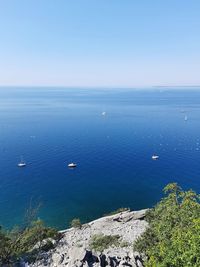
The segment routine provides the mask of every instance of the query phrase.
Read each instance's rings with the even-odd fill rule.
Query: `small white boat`
[[[154,155],[153,154],[152,159],[155,160],[159,159],[159,156],[158,155]]]
[[[21,158],[20,162],[16,165],[19,167],[25,167],[26,165],[25,161],[24,161],[22,156],[19,158]]]
[[[78,165],[75,163],[71,163],[67,165],[69,166],[67,167],[72,168],[74,168]]]
[[[19,164],[18,162],[18,167],[25,167],[26,165],[26,163],[24,162],[20,162]]]
[[[105,116],[106,114],[105,110],[103,113],[102,111],[102,116]]]
[[[20,167],[25,167],[26,165],[26,164],[22,157],[21,156],[21,161],[19,162],[17,166]]]
[[[187,121],[188,119],[187,115],[186,117],[185,115],[184,120]]]

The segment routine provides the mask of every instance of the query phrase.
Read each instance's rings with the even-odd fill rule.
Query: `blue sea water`
[[[186,90],[161,88],[141,90],[121,89],[30,88],[0,88],[0,223],[7,227],[11,227],[22,222],[24,213],[29,206],[30,202],[43,202],[38,216],[49,225],[62,229],[67,227],[70,221],[75,217],[79,217],[84,222],[91,220],[120,207],[129,207],[133,209],[152,207],[162,196],[162,189],[168,182],[177,182],[185,189],[192,188],[200,193],[200,91],[190,88]],[[24,168],[16,167],[22,154],[28,165]],[[66,166],[70,161],[78,164],[77,168],[72,170]],[[161,157],[155,162],[150,158],[155,153]],[[106,116],[101,115],[105,110]],[[183,120],[186,115],[188,120]]]

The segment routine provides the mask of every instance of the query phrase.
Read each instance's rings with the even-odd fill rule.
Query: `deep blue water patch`
[[[75,217],[79,217],[84,222],[91,220],[120,207],[129,207],[133,209],[138,209],[150,207],[160,199],[163,186],[172,181],[178,182],[184,189],[192,188],[198,192],[200,191],[200,91],[191,89],[185,90],[150,89],[146,90],[110,89],[105,90],[96,89],[42,88],[0,88],[0,224],[11,227],[22,222],[24,213],[31,200],[43,202],[38,216],[45,220],[48,224],[62,229],[67,227],[70,220]],[[28,165],[22,169],[16,167],[21,154]],[[78,168],[71,170],[66,166],[71,162],[77,162]],[[151,156],[156,152],[160,157],[158,161],[152,161]],[[105,111],[106,115],[101,114]]]

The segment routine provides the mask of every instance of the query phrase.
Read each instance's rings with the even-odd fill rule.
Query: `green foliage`
[[[11,252],[11,241],[9,237],[7,235],[2,229],[2,227],[0,227],[0,266],[4,264],[5,262],[5,264],[9,263],[10,256]]]
[[[17,247],[20,253],[22,252],[26,252],[32,250],[35,245],[37,245],[37,248],[41,248],[43,244],[43,241],[48,238],[57,239],[59,236],[58,232],[54,229],[49,227],[45,227],[43,222],[40,220],[36,220],[38,221],[34,221],[31,225],[31,227],[26,228],[20,236],[20,239]]]
[[[82,226],[81,222],[79,218],[74,218],[71,222],[71,227],[78,228],[80,229]]]
[[[49,238],[56,240],[60,239],[60,235],[54,228],[46,227],[41,220],[33,221],[30,226],[23,229],[16,228],[9,232],[4,232],[0,228],[0,267],[4,264],[11,264],[16,261],[21,257],[25,255],[30,254],[37,253],[42,250],[46,251],[48,249],[52,248],[52,243]],[[48,238],[47,242],[43,241]]]
[[[115,247],[120,245],[120,240],[119,242],[120,236],[118,235],[108,235],[98,234],[93,236],[90,242],[90,248],[96,251],[102,252],[106,249],[112,246],[116,246]]]
[[[129,211],[130,209],[129,208],[125,208],[121,207],[122,208],[119,208],[116,210],[106,214],[103,215],[105,216],[109,216],[117,214],[125,211]]]
[[[131,244],[130,243],[126,241],[122,241],[121,243],[120,241],[120,247],[123,248],[131,246]]]
[[[134,245],[135,249],[146,254],[148,258],[145,266],[150,267],[199,267],[200,265],[200,196],[191,190],[187,191],[183,191],[175,182],[166,186],[163,191],[167,194],[155,207],[155,208],[149,211],[147,215],[147,219],[149,223],[149,227],[145,233],[137,241]]]

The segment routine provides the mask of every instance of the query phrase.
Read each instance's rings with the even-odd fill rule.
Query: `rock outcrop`
[[[54,249],[44,254],[40,255],[40,260],[30,266],[33,267],[42,267],[46,266],[53,267],[104,267],[108,266],[113,267],[117,266],[122,267],[126,266],[135,267],[142,267],[143,265],[141,257],[137,252],[133,250],[133,243],[145,230],[148,225],[145,219],[145,214],[146,210],[142,210],[138,211],[126,211],[110,216],[103,217],[82,226],[81,229],[71,228],[62,232],[63,236]],[[92,251],[90,243],[93,236],[98,234],[109,235],[119,235],[120,239],[121,245],[117,246],[112,246],[100,252]]]

